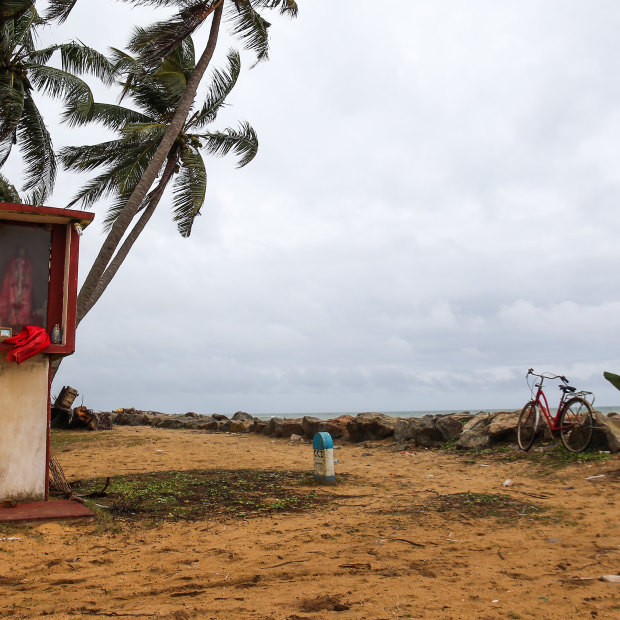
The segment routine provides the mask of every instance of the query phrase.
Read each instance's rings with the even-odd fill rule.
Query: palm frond
[[[146,28],[136,28],[131,36],[128,48],[133,52],[139,54],[142,62],[149,67],[154,67],[167,55],[175,49],[198,29],[221,2],[221,0],[206,0],[199,2],[184,2],[184,7],[173,17],[165,21],[159,21]]]
[[[23,112],[24,106],[25,88],[22,80],[8,71],[4,71],[0,70],[0,109],[2,113],[0,117],[0,143],[9,140],[14,140],[19,122]]]
[[[199,137],[205,141],[204,146],[210,154],[219,157],[227,155],[231,150],[240,158],[237,165],[238,168],[244,167],[256,156],[259,144],[258,139],[254,130],[248,123],[241,123],[240,129],[236,130],[229,128],[221,132],[217,132],[202,134]]]
[[[23,155],[26,176],[24,186],[26,190],[33,189],[41,192],[43,202],[52,190],[56,175],[56,162],[50,135],[45,125],[42,117],[31,96],[25,96],[23,114],[18,129],[18,134]]]
[[[81,100],[87,102],[92,106],[93,100],[91,90],[85,82],[78,77],[60,69],[54,67],[41,65],[34,65],[29,68],[29,76],[34,86],[39,90],[52,97],[57,98],[63,97],[69,102],[76,100]]]
[[[179,157],[182,164],[180,173],[174,183],[173,207],[174,220],[180,233],[183,237],[190,237],[195,218],[199,215],[205,199],[207,183],[207,174],[203,159],[198,151],[188,147],[184,147],[180,150]]]
[[[218,70],[213,72],[213,79],[206,99],[200,111],[192,120],[187,127],[203,127],[215,120],[218,112],[224,104],[225,100],[236,84],[241,68],[241,63],[240,56],[236,50],[230,50],[227,56],[228,62],[228,72],[222,72]]]
[[[77,1],[78,0],[48,0],[48,10],[44,17],[48,21],[52,21],[56,20],[61,25],[68,17],[71,11],[74,7]]]
[[[0,174],[0,202],[6,202],[11,203],[22,204],[21,198],[14,185],[13,186],[7,178]]]
[[[86,171],[105,166],[113,166],[124,160],[132,157],[132,149],[138,153],[142,145],[138,143],[131,145],[124,141],[119,139],[93,145],[69,146],[62,148],[59,154],[59,158],[64,167],[69,170],[76,171]]]
[[[117,73],[114,65],[105,55],[78,41],[71,41],[71,42],[54,46],[56,49],[60,51],[63,70],[73,74],[82,74],[87,73],[93,75],[107,85],[112,84],[117,76]]]
[[[149,117],[134,110],[119,105],[96,103],[89,105],[85,102],[81,100],[77,100],[66,106],[61,119],[70,126],[82,126],[91,122],[96,122],[110,129],[120,131],[125,125],[133,123],[145,123],[153,121]]]
[[[250,2],[246,0],[244,1],[236,0],[234,7],[227,11],[227,18],[232,24],[232,31],[234,35],[238,35],[243,43],[244,47],[256,54],[256,64],[264,60],[268,60],[269,42],[268,29],[270,25],[254,8]]]
[[[15,19],[33,7],[35,0],[4,0],[0,5],[0,20]]]
[[[159,143],[164,135],[166,128],[166,124],[151,122],[147,122],[145,123],[131,123],[124,126],[121,131],[124,140],[138,140],[141,142],[147,142]]]

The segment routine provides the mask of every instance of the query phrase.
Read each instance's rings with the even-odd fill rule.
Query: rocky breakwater
[[[421,417],[395,417],[376,412],[367,412],[356,415],[344,415],[328,420],[309,416],[294,418],[273,418],[266,420],[241,411],[234,414],[231,418],[222,414],[203,415],[192,412],[181,414],[168,414],[152,411],[144,411],[128,408],[110,412],[98,412],[99,416],[116,425],[150,426],[163,428],[200,430],[210,432],[257,433],[276,438],[290,438],[310,441],[317,432],[327,432],[336,440],[343,442],[357,442],[389,440],[404,446],[434,448],[450,443],[461,449],[483,449],[498,445],[516,445],[516,432],[520,411],[507,411],[426,415]],[[607,416],[597,412],[593,447],[614,452],[620,451],[620,415],[613,413]]]

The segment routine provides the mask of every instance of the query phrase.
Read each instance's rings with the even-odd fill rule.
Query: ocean
[[[489,413],[500,411],[513,411],[518,410],[515,408],[500,409],[448,410],[402,411],[387,411],[379,412],[389,416],[406,418],[409,417],[421,417],[425,415],[434,415],[460,413],[465,412],[474,414],[482,412]],[[315,417],[321,419],[332,419],[342,415],[349,415],[356,416],[359,412],[344,412],[297,413],[269,413],[253,414],[260,419],[283,418],[300,418],[306,416]],[[612,412],[616,412],[620,413],[620,405],[616,406],[607,406],[603,407],[595,406],[594,409],[604,414]],[[552,404],[552,413],[555,413],[555,411]]]

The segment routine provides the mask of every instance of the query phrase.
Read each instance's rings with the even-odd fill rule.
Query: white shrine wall
[[[49,392],[48,384],[49,370],[49,359],[47,355],[39,354],[19,364],[5,361],[4,355],[0,355],[0,500],[11,499],[22,501],[38,501],[45,499],[46,469],[46,457],[48,426],[47,416]]]

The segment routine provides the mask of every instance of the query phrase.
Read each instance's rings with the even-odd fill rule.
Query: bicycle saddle
[[[561,390],[566,393],[566,392],[570,392],[572,393],[576,391],[576,388],[568,385],[560,385],[559,388]]]

